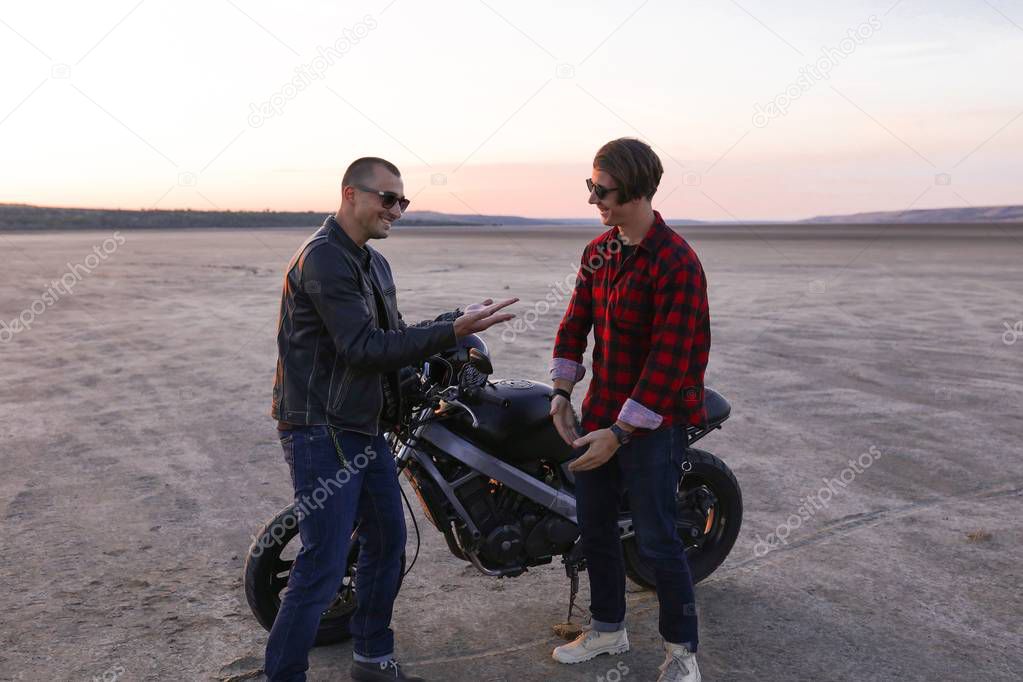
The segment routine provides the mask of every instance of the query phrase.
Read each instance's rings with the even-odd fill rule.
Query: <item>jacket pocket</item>
[[[350,366],[346,365],[343,372],[341,383],[334,395],[329,397],[329,412],[336,414],[340,413],[343,402],[349,392],[353,377],[353,373]]]
[[[393,284],[383,289],[382,294],[384,302],[384,307],[388,317],[386,323],[388,327],[393,329],[398,327],[400,316],[398,311],[396,295],[396,288]]]

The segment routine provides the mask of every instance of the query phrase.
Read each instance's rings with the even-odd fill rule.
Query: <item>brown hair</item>
[[[643,197],[651,200],[657,189],[663,173],[663,167],[659,158],[649,145],[635,138],[619,138],[605,144],[597,153],[593,162],[593,168],[606,172],[612,176],[618,184],[619,204]]]
[[[401,177],[399,169],[392,163],[384,159],[377,157],[363,157],[356,160],[349,165],[344,174],[342,180],[342,186],[348,186],[359,183],[359,184],[367,182],[376,166],[381,166],[386,170],[396,176]]]

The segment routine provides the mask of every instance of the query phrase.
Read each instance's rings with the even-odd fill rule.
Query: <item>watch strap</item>
[[[626,445],[631,439],[631,434],[616,423],[609,427],[610,431],[615,435],[620,445]]]

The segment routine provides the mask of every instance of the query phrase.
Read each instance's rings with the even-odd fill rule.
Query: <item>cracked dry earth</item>
[[[722,569],[697,588],[702,628],[700,664],[707,680],[1016,680],[1023,665],[1021,570],[1023,563],[1023,413],[1023,340],[1009,344],[1002,335],[1023,317],[1023,228],[1009,227],[778,226],[683,228],[708,270],[714,338],[708,382],[732,401],[733,417],[700,445],[731,464],[743,488],[746,512],[740,539]],[[267,411],[275,354],[274,335],[282,268],[309,230],[127,232],[125,243],[24,330],[0,345],[3,384],[0,430],[0,496],[5,559],[0,566],[0,680],[259,680],[265,634],[248,612],[241,583],[242,562],[252,533],[290,498],[288,477]],[[564,619],[568,584],[557,564],[503,582],[484,577],[448,554],[438,533],[425,527],[421,555],[395,606],[398,654],[410,669],[433,680],[533,680],[654,679],[659,659],[655,596],[630,587],[630,654],[565,668],[550,661],[551,625]],[[399,229],[379,247],[392,260],[405,317],[413,321],[486,296],[518,295],[522,316],[570,273],[591,231],[580,229]],[[4,234],[0,319],[11,321],[108,233]],[[513,339],[488,334],[497,376],[542,379],[564,300]],[[871,447],[880,455],[795,528],[790,521],[804,501]],[[346,679],[351,646],[342,644],[313,651],[310,680]],[[766,549],[758,542],[788,525],[786,544]]]

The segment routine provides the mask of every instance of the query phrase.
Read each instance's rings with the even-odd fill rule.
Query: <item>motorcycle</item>
[[[580,454],[560,438],[549,415],[551,386],[522,379],[489,380],[494,369],[485,342],[474,334],[452,350],[429,358],[419,369],[406,371],[401,387],[403,408],[399,423],[388,436],[399,475],[404,475],[418,498],[427,521],[442,534],[451,553],[488,576],[512,578],[560,557],[570,581],[569,617],[571,621],[580,572],[585,568],[577,525],[574,477],[567,464]],[[743,510],[740,486],[728,466],[710,452],[688,447],[676,457],[682,475],[678,486],[676,523],[695,583],[711,575],[727,557],[739,533]],[[298,529],[299,510],[293,504],[284,508],[257,533],[245,561],[244,582],[247,600],[258,622],[269,631],[279,610],[295,555],[301,544]],[[349,621],[356,607],[355,590],[359,542],[352,541],[347,568],[333,603],[323,612],[316,638],[317,646],[349,639]],[[656,585],[655,574],[639,555],[626,496],[622,496],[619,526],[626,572],[631,581],[651,590]],[[705,425],[687,428],[689,446],[723,425],[732,410],[726,399],[711,389],[704,389]],[[419,529],[409,500],[405,497],[417,533],[417,558]],[[410,570],[402,555],[402,579]]]

